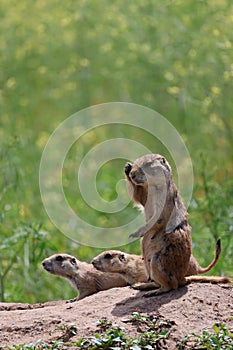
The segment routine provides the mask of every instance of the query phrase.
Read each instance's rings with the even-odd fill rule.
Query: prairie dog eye
[[[113,256],[109,253],[106,253],[104,256],[105,259],[111,259],[112,257]]]
[[[162,164],[166,164],[166,161],[164,157],[162,157],[161,162]]]
[[[125,261],[125,255],[123,254],[119,256],[119,260],[121,261]]]
[[[64,260],[62,256],[60,255],[58,255],[55,259],[56,261],[60,261],[60,262]]]
[[[74,265],[76,265],[76,259],[74,258],[71,259],[71,264]]]

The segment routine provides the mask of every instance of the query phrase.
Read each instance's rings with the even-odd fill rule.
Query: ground
[[[135,336],[137,332],[135,325],[125,321],[131,316],[133,312],[150,313],[156,314],[168,320],[173,321],[171,331],[169,349],[174,349],[177,342],[184,336],[193,332],[197,333],[201,333],[203,329],[211,329],[215,323],[223,323],[227,325],[229,329],[233,330],[233,286],[225,285],[218,285],[194,283],[162,295],[148,298],[142,296],[146,293],[134,290],[128,287],[122,288],[115,288],[107,291],[103,291],[75,302],[69,303],[65,301],[57,301],[38,304],[0,303],[0,348],[7,345],[35,342],[36,340],[41,339],[48,342],[56,338],[58,326],[61,325],[76,324],[79,333],[73,339],[92,334],[96,331],[96,321],[104,317],[125,328],[130,336]]]

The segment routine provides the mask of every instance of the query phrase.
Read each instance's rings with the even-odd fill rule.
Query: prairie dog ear
[[[64,260],[64,257],[61,255],[57,255],[55,258],[56,261],[60,262]]]
[[[121,254],[119,257],[120,262],[121,261],[125,261],[126,259],[124,254]]]
[[[112,254],[108,253],[107,252],[104,256],[105,259],[111,259],[112,258]]]

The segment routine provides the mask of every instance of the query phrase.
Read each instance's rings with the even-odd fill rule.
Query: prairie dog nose
[[[130,173],[129,172],[129,177],[133,179],[138,176],[142,176],[146,174],[144,172],[141,168],[137,167],[132,167]]]
[[[135,179],[137,175],[136,173],[137,173],[134,169],[134,171],[131,170],[129,174],[129,176],[131,179]]]

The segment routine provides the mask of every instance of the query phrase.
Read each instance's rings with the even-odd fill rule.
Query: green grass
[[[64,3],[57,0],[32,2],[11,0],[3,0],[0,12],[1,39],[0,108],[0,256],[1,300],[9,301],[34,302],[73,297],[73,290],[63,281],[49,276],[40,268],[40,261],[52,253],[65,252],[78,256],[80,260],[90,261],[100,250],[75,243],[59,232],[49,219],[43,207],[38,183],[40,158],[49,136],[60,123],[73,113],[95,104],[116,101],[132,102],[150,107],[163,115],[172,123],[183,138],[190,153],[194,168],[195,184],[192,201],[189,210],[193,229],[194,255],[205,266],[212,260],[216,238],[222,237],[222,256],[212,273],[232,275],[232,207],[232,135],[233,119],[232,80],[233,76],[232,53],[233,31],[232,0],[196,1],[161,1],[137,0],[127,3],[121,0],[110,3],[106,0],[100,2],[68,0]],[[136,213],[131,206],[118,215],[108,215],[96,211],[87,206],[74,186],[77,182],[74,170],[88,151],[103,140],[120,137],[136,140],[155,152],[169,156],[165,146],[143,131],[132,127],[106,127],[93,130],[83,137],[68,153],[63,176],[64,190],[71,205],[89,222],[96,224],[107,224],[120,225]],[[105,200],[113,200],[116,195],[115,185],[123,176],[124,160],[118,160],[105,165],[98,175],[98,190]],[[118,248],[134,253],[140,253],[139,242]]]

